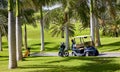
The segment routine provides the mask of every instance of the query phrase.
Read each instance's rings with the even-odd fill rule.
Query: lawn
[[[101,35],[101,42],[102,46],[98,47],[97,47],[100,52],[106,52],[111,51],[109,52],[113,51],[111,52],[115,51],[113,52],[120,51],[120,37],[117,38],[113,37],[106,37]],[[33,26],[28,26],[28,46],[31,47],[31,48],[33,52],[38,51],[40,51],[40,31],[39,26],[36,28],[31,27]],[[51,37],[50,31],[48,30],[46,30],[45,33],[45,50],[48,51],[58,51],[58,48],[61,42],[65,42],[65,39],[58,37]],[[82,31],[79,31],[78,25],[77,25],[75,33],[75,36],[82,35],[89,35],[89,29],[86,29]],[[72,37],[69,38],[72,39]],[[70,43],[71,45],[71,42]]]
[[[11,70],[8,69],[8,55],[6,55],[7,50],[3,52],[0,52],[0,72],[120,72],[120,58],[110,58],[104,57],[106,58],[102,57],[29,57],[24,59],[23,61],[19,61],[18,64],[18,68]]]
[[[6,37],[3,37],[2,48],[3,46],[3,50],[4,51],[0,52],[0,72],[120,72],[120,58],[116,58],[98,57],[30,57],[26,58],[22,61],[19,61],[18,64],[18,68],[11,70],[8,69],[8,48],[7,41]],[[120,52],[120,37],[116,38],[112,37],[105,37],[101,36],[101,42],[102,46],[98,47],[97,47],[100,52]],[[39,26],[36,28],[31,27],[33,26],[28,26],[28,46],[31,47],[31,53],[38,52],[40,52],[40,32]],[[45,31],[45,51],[54,52],[58,51],[58,46],[59,48],[60,43],[64,41],[65,40],[59,37],[51,37],[50,33],[49,31]],[[84,35],[89,34],[89,29],[85,29],[85,30],[81,32],[77,30],[75,34],[76,36],[79,35]],[[23,47],[23,53],[25,50],[23,45]],[[24,43],[24,38],[23,41]],[[24,34],[23,35],[24,37]]]

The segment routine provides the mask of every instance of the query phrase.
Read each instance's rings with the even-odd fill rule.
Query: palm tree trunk
[[[69,37],[68,26],[68,22],[69,24],[68,19],[68,15],[65,11],[65,28],[66,40],[66,49],[64,50],[68,50],[69,48]]]
[[[69,48],[69,37],[68,26],[66,24],[65,28],[66,40],[66,49],[64,50],[68,50]]]
[[[20,20],[19,15],[19,0],[16,0],[16,45],[17,57],[17,61],[22,60],[22,33],[21,24],[19,18]]]
[[[44,48],[44,29],[43,18],[42,5],[40,7],[40,13],[41,17],[40,21],[41,33],[41,51],[42,51],[46,50]]]
[[[27,28],[25,23],[24,32],[24,39],[25,43],[24,41],[25,45],[25,49],[27,50]]]
[[[16,54],[16,43],[15,30],[15,25],[13,13],[13,0],[8,0],[8,40],[9,54],[9,65],[8,65],[10,70],[11,69],[12,69],[17,67]]]
[[[118,29],[117,25],[115,25],[115,37],[118,37],[118,33],[119,33],[117,29]]]
[[[64,28],[62,28],[61,38],[64,38]]]
[[[2,36],[0,31],[0,51],[4,51],[2,49]]]
[[[96,30],[95,31],[96,36],[95,39],[96,37],[95,41],[96,40],[95,44],[96,46],[100,46],[101,45],[100,38],[99,28],[98,21],[98,20],[95,16],[95,26],[96,24],[95,28]]]
[[[19,17],[16,17],[16,45],[17,57],[17,61],[22,60],[22,33],[21,24],[19,22]]]
[[[95,29],[94,20],[93,7],[93,0],[90,0],[90,33],[93,44],[95,41]]]
[[[102,35],[105,36],[106,34],[106,26],[105,25],[103,26]]]

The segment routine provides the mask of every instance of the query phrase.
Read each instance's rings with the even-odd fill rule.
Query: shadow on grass
[[[49,47],[45,46],[45,51],[58,51],[59,49],[59,45],[57,45],[53,47]],[[40,50],[40,46],[30,46],[32,52],[33,51],[34,52],[35,51],[39,51]]]
[[[2,48],[8,48],[8,43],[6,42],[2,42]]]
[[[103,44],[103,45],[98,48],[100,48],[106,47],[107,50],[105,51],[116,51],[120,50],[120,42],[113,42],[115,43]],[[108,47],[109,47],[109,48],[108,49]],[[106,48],[104,48],[104,49],[105,49]]]
[[[8,61],[8,56],[0,56],[0,61]]]
[[[107,62],[105,61],[109,62],[113,60],[110,60],[110,57],[102,58],[104,57],[65,57],[65,59],[61,60],[51,61],[47,63],[52,63],[63,62],[67,62],[73,60],[82,60],[86,61],[84,60],[89,61],[96,61],[97,62],[98,61],[102,63]],[[112,57],[111,56],[111,58],[112,58]],[[105,59],[105,60],[104,61],[104,59]]]
[[[10,56],[0,56],[2,58],[8,58]]]
[[[36,44],[29,45],[32,46],[40,46],[42,44],[40,43]],[[51,44],[55,42],[44,42],[45,45]]]
[[[102,45],[103,46],[120,46],[120,42],[113,42],[115,43],[111,43]]]
[[[107,51],[116,51],[120,50],[120,48],[116,48],[115,50],[114,48],[110,50]]]
[[[54,47],[53,48],[47,47],[46,46],[50,44],[54,44],[54,42],[47,42],[43,43],[45,44],[45,51],[49,51],[58,50],[55,48],[58,48],[58,45],[57,45]],[[36,51],[40,49],[41,45],[40,43],[36,44],[33,44],[29,46],[31,48],[31,52],[32,50],[35,51]]]
[[[44,47],[46,48],[45,51],[58,51],[59,49],[59,45],[54,46],[53,48],[49,47]]]
[[[113,58],[102,58],[98,57],[100,58],[96,57],[81,57],[83,58],[77,57],[67,57],[69,58],[65,58],[65,60],[59,60],[47,63],[49,64],[47,65],[42,64],[44,65],[34,65],[28,66],[18,67],[21,69],[30,69],[31,71],[28,72],[113,72],[119,70],[120,70],[120,64],[114,63],[115,62],[111,59]],[[61,63],[64,61],[75,60],[76,59],[81,60],[92,61],[90,62],[85,63],[82,65],[75,66],[71,66],[67,65],[69,66],[64,66],[64,64],[60,65],[52,65],[52,63],[58,63],[58,61],[61,61]],[[81,61],[80,63],[82,63]],[[32,70],[31,69],[32,67]]]

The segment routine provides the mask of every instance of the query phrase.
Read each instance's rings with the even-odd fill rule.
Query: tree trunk
[[[64,50],[68,50],[69,48],[69,36],[68,27],[66,23],[65,27],[65,31],[66,37],[66,49]]]
[[[120,35],[118,33],[120,32],[116,29],[118,29],[117,25],[115,25],[115,37],[118,37]]]
[[[22,34],[21,23],[19,21],[19,17],[16,17],[16,45],[17,57],[17,61],[22,60]]]
[[[96,39],[95,45],[97,46],[101,46],[100,37],[99,28],[98,21],[98,20],[95,16],[95,27],[96,31],[95,29],[96,38],[95,41]]]
[[[13,13],[13,0],[8,0],[8,40],[9,54],[9,65],[8,65],[10,70],[11,69],[12,69],[17,67],[16,54],[16,43],[15,30],[15,25]]]
[[[19,18],[20,20],[19,15],[19,0],[16,0],[16,47],[17,57],[17,61],[22,60],[22,31],[21,24]]]
[[[2,46],[2,36],[0,31],[0,51],[3,51]]]
[[[27,28],[25,23],[24,32],[24,39],[25,43],[24,41],[25,45],[25,49],[27,50]]]
[[[105,36],[106,34],[106,26],[103,26],[102,35]]]
[[[90,32],[91,38],[94,44],[95,40],[95,29],[94,20],[93,7],[93,0],[90,0]]]
[[[41,51],[42,51],[46,50],[44,48],[44,29],[43,18],[42,5],[41,5],[40,9],[40,13],[41,17],[40,21],[41,33]]]
[[[68,25],[69,21],[67,20],[69,19],[68,16],[67,12],[65,12],[65,28],[66,40],[66,49],[64,50],[68,50],[69,48],[69,38]]]
[[[64,26],[62,29],[61,38],[64,38]]]

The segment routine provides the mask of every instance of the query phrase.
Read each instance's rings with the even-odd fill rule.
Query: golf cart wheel
[[[72,56],[76,56],[76,53],[75,55],[73,51],[72,53]]]
[[[63,53],[61,52],[59,52],[58,55],[59,56],[63,57]]]
[[[69,56],[69,52],[65,52],[65,56],[68,57]]]
[[[86,51],[85,56],[89,56],[89,52],[87,52]]]
[[[99,53],[96,49],[95,56],[98,56],[99,54]]]

